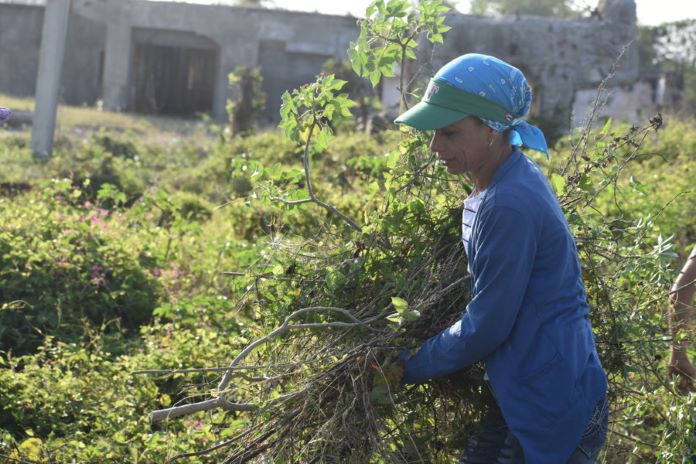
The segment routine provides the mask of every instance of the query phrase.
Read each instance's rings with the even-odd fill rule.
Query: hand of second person
[[[677,388],[681,393],[696,392],[696,368],[689,360],[685,353],[672,352],[671,359],[669,363],[668,373],[670,377],[679,376],[679,383],[677,384]]]

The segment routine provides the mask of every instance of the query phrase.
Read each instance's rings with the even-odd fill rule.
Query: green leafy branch
[[[343,80],[336,79],[334,75],[320,75],[314,82],[293,91],[292,94],[286,91],[282,97],[280,126],[291,141],[304,146],[303,155],[303,161],[308,198],[297,200],[287,200],[277,197],[272,198],[289,205],[296,205],[306,203],[315,203],[342,219],[354,230],[362,233],[362,228],[351,218],[332,205],[321,200],[315,194],[311,176],[311,153],[316,152],[322,152],[326,150],[330,141],[334,135],[333,127],[346,118],[351,116],[350,108],[356,106],[355,102],[349,98],[346,93],[337,94],[347,82]]]
[[[414,8],[408,0],[374,0],[367,9],[365,19],[359,21],[361,30],[357,41],[349,43],[348,56],[354,70],[359,76],[368,78],[375,87],[382,76],[394,77],[396,64],[400,63],[400,87],[402,111],[407,108],[406,95],[407,89],[404,85],[406,59],[416,60],[415,50],[418,44],[416,37],[424,32],[431,43],[443,43],[443,34],[452,28],[444,23],[446,13],[451,9],[441,0],[429,1],[421,0]]]

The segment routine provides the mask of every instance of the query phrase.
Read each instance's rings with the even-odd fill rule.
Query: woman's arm
[[[513,328],[526,293],[533,266],[537,243],[534,223],[530,215],[504,206],[479,210],[477,221],[481,221],[472,268],[473,296],[461,319],[438,335],[425,342],[413,356],[402,355],[405,362],[405,383],[420,383],[430,379],[451,373],[483,359],[504,342]]]
[[[669,320],[670,332],[673,339],[669,371],[669,375],[677,375],[681,377],[678,387],[683,392],[696,390],[694,383],[696,379],[696,368],[690,361],[688,355],[688,337],[684,337],[685,332],[689,329],[694,305],[694,294],[696,290],[696,248],[695,246],[674,284],[670,296],[670,309]]]

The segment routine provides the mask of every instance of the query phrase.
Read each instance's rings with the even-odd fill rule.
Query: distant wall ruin
[[[65,62],[63,68],[61,100],[69,104],[92,104],[101,99],[106,109],[173,114],[210,113],[219,118],[225,117],[225,102],[230,95],[226,76],[237,66],[261,67],[268,99],[267,118],[276,121],[282,92],[312,80],[327,59],[345,59],[349,42],[357,37],[359,31],[355,18],[276,10],[135,0],[73,0]],[[445,62],[463,53],[477,52],[495,55],[519,67],[527,74],[536,94],[534,113],[567,125],[574,107],[577,111],[587,105],[588,95],[610,71],[621,49],[637,36],[634,0],[601,0],[593,17],[576,20],[529,17],[483,17],[453,13],[446,22],[454,28],[447,33],[445,46],[420,47],[418,65],[423,76],[429,76]],[[34,95],[45,0],[0,0],[0,92],[23,96]],[[622,98],[638,105],[646,105],[645,87],[640,87],[637,46],[627,47],[610,84],[625,93],[637,88],[643,99]],[[394,96],[392,80],[383,91],[386,101]],[[635,108],[624,105],[616,111],[635,112]]]

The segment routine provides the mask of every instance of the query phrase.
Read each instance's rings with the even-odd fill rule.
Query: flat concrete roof
[[[0,0],[0,4],[22,5],[35,6],[45,6],[46,2],[46,0]]]
[[[267,8],[247,7],[222,3],[212,3],[208,4],[190,3],[185,1],[158,1],[153,3],[164,5],[171,4],[189,6],[194,8],[209,7],[224,7],[234,9],[254,10],[258,11],[278,13],[285,13],[295,15],[306,15],[327,17],[359,19],[356,16],[348,15],[325,14],[317,12],[312,12],[286,9],[271,6]],[[46,5],[47,0],[0,0],[0,5],[42,6]],[[150,0],[139,0],[145,2]]]

